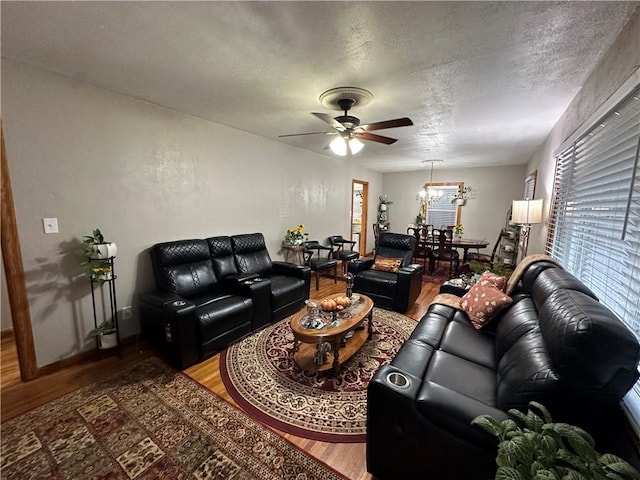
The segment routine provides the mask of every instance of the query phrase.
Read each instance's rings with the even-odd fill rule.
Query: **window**
[[[640,145],[640,87],[636,86],[635,90],[569,145],[564,146],[557,156],[549,231],[546,248],[546,252],[560,261],[565,268],[579,278],[640,338],[640,227],[640,167],[637,162]],[[635,422],[637,431],[640,424],[640,381],[625,399],[625,407]]]
[[[458,183],[452,184],[426,183],[424,189],[437,193],[431,197],[426,206],[426,223],[432,225],[436,228],[440,228],[460,223],[459,220],[459,209],[455,202],[452,204],[452,198],[456,196],[460,188]]]

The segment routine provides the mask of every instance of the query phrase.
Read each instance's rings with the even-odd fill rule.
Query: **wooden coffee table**
[[[341,364],[355,354],[366,341],[371,338],[373,327],[373,301],[367,296],[360,294],[353,294],[351,305],[334,315],[330,312],[320,311],[315,320],[315,328],[305,327],[310,318],[306,307],[294,315],[290,323],[294,338],[292,353],[296,364],[302,369],[308,371],[324,371],[332,369],[335,376],[339,373]],[[315,358],[319,348],[325,348],[328,343],[331,347],[326,356],[326,361],[320,364],[316,363]],[[342,294],[336,294],[325,298],[330,299],[345,296]],[[363,324],[367,319],[367,326],[366,331]],[[323,300],[317,300],[318,305]]]

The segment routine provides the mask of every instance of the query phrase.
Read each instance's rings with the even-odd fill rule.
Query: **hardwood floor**
[[[123,349],[123,357],[111,356],[78,364],[38,378],[29,382],[20,381],[16,352],[11,338],[3,338],[1,347],[0,384],[0,420],[3,422],[96,380],[99,376],[117,371],[135,363],[152,354],[147,347],[139,345],[130,345]],[[334,468],[352,480],[369,480],[373,478],[366,471],[364,443],[332,443],[315,441],[280,432],[278,433],[311,455]],[[226,390],[219,373],[219,355],[215,355],[207,360],[185,370],[186,375],[208,388],[230,403],[236,405]],[[438,293],[439,285],[424,283],[421,294],[415,304],[404,314],[418,321],[425,313],[431,300]],[[320,289],[316,291],[312,281],[311,298],[317,299],[336,293],[344,292],[344,282],[333,283],[333,279],[328,277],[320,277]]]

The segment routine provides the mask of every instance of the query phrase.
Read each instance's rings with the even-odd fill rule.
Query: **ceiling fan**
[[[334,153],[341,156],[349,154],[356,154],[363,148],[364,144],[359,139],[382,143],[388,145],[395,143],[397,139],[371,133],[371,131],[414,125],[412,121],[407,117],[361,125],[359,118],[349,115],[349,111],[355,104],[364,105],[371,100],[372,94],[366,90],[356,87],[339,87],[324,92],[320,97],[321,104],[330,108],[337,108],[345,113],[336,118],[324,113],[312,112],[313,115],[332,126],[335,131],[325,132],[313,132],[283,135],[278,136],[281,138],[285,137],[322,134],[327,135],[337,135],[337,138],[332,141],[329,146]]]

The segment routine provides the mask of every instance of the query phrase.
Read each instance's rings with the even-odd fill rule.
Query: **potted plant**
[[[83,236],[82,248],[76,252],[83,258],[80,265],[84,267],[87,277],[94,279],[101,285],[107,280],[112,279],[112,270],[110,258],[115,257],[117,252],[117,245],[113,242],[105,242],[103,235],[99,229],[94,229],[91,235]]]
[[[95,338],[98,344],[98,348],[105,349],[116,347],[118,344],[117,330],[111,320],[104,320],[102,323],[88,333],[87,338]]]
[[[527,415],[515,409],[508,410],[512,418],[499,422],[487,414],[477,417],[471,422],[499,439],[496,461],[497,467],[495,480],[608,479],[640,479],[640,473],[629,463],[612,454],[601,454],[595,450],[595,442],[589,434],[579,427],[564,423],[552,423],[551,415],[544,406],[536,402],[530,402]]]
[[[415,218],[415,222],[416,226],[418,226],[422,225],[425,219],[424,218],[422,214],[423,213],[418,213]]]
[[[454,234],[456,238],[462,238],[464,228],[462,224],[456,224],[454,227]]]
[[[468,186],[460,190],[459,190],[457,194],[452,198],[451,203],[454,204],[461,205],[459,206],[465,205],[467,199],[471,198],[474,194],[472,187]]]
[[[287,230],[285,236],[283,240],[283,245],[292,246],[301,246],[304,242],[308,240],[308,233],[304,233],[305,226],[302,224],[300,224],[295,227]]]

